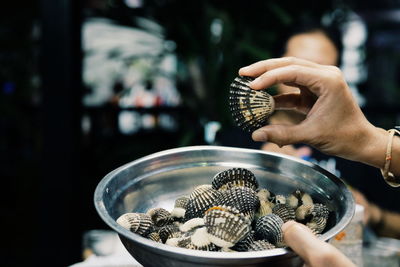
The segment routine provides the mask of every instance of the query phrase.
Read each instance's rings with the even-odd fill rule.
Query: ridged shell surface
[[[178,238],[182,236],[182,233],[177,225],[173,224],[169,224],[162,227],[158,230],[159,236],[163,243],[165,243],[167,239],[176,238]]]
[[[255,231],[253,230],[251,230],[245,237],[234,245],[231,249],[235,251],[243,252],[248,251],[248,250],[250,246],[255,240]]]
[[[185,247],[189,249],[207,251],[216,251],[220,248],[213,244],[210,240],[207,231],[206,227],[201,227],[203,228],[196,229],[192,235],[190,237],[190,241]]]
[[[116,220],[118,224],[134,233],[138,234],[142,236],[147,236],[153,229],[154,225],[149,215],[142,213],[126,213],[122,215]]]
[[[185,220],[189,220],[193,218],[200,218],[204,216],[204,212],[214,205],[216,200],[222,193],[215,189],[210,185],[206,184],[207,185],[202,185],[195,188],[190,195],[185,214]]]
[[[239,212],[246,216],[251,220],[253,219],[255,213],[258,209],[260,205],[260,202],[254,190],[248,187],[233,187],[226,190],[221,191],[221,196],[216,200],[215,205],[218,206],[228,206],[238,208]]]
[[[171,213],[165,209],[163,208],[152,208],[147,211],[146,214],[150,215],[151,218],[155,226],[156,226],[160,227],[170,223],[172,220]]]
[[[269,214],[267,215],[259,218],[256,222],[255,229],[256,235],[256,239],[260,239],[265,240],[275,245],[280,245],[283,241],[283,235],[282,230],[281,228],[283,224],[283,220],[278,216],[274,214]]]
[[[248,248],[248,251],[259,251],[268,250],[276,248],[276,246],[269,242],[265,240],[257,240],[250,244]]]
[[[258,187],[258,182],[254,174],[250,170],[243,168],[232,168],[227,170],[220,172],[213,177],[212,184],[213,188],[219,190],[219,189],[224,190],[232,187],[243,186],[248,187],[256,191]]]
[[[251,221],[246,217],[239,212],[236,208],[224,206],[216,206],[209,209],[205,214],[204,219],[208,234],[209,234],[211,242],[220,247],[229,248],[233,246],[239,241],[245,237],[251,229]]]
[[[229,101],[229,105],[232,116],[237,125],[244,130],[251,132],[266,125],[268,117],[273,113],[275,107],[274,98],[264,90],[254,90],[249,87],[249,83],[254,79],[250,77],[239,76],[234,79],[230,86]]]
[[[295,220],[295,210],[288,205],[286,204],[277,204],[273,207],[272,212],[273,213],[279,216],[283,221],[284,222],[286,222],[290,220]]]

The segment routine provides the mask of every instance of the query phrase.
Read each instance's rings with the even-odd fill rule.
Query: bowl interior
[[[355,204],[350,192],[340,179],[321,168],[311,163],[279,154],[264,152],[257,150],[209,146],[197,146],[168,150],[154,154],[124,165],[107,175],[98,185],[95,195],[95,205],[100,215],[107,224],[119,233],[129,239],[141,242],[136,235],[129,232],[116,224],[115,219],[127,212],[146,212],[149,208],[160,207],[170,210],[173,208],[175,199],[183,195],[187,195],[197,186],[203,184],[210,184],[214,175],[229,168],[239,167],[251,170],[255,175],[261,187],[264,187],[277,194],[288,194],[298,189],[309,193],[316,202],[326,204],[331,211],[327,226],[321,238],[325,240],[330,239],[347,225],[353,216]]]

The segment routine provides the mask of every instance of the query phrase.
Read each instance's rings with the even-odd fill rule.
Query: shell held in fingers
[[[279,216],[283,221],[284,222],[286,222],[290,220],[295,220],[295,210],[288,205],[286,204],[277,204],[273,207],[272,212],[273,213]]]
[[[266,92],[266,90],[254,90],[249,87],[249,83],[254,79],[250,77],[239,76],[234,79],[230,86],[229,101],[230,110],[233,118],[238,126],[244,130],[251,132],[266,125],[268,117],[272,114],[275,108],[275,103],[273,97]]]
[[[256,235],[256,239],[263,240],[265,240],[277,246],[280,246],[283,242],[283,234],[282,229],[281,229],[284,222],[283,221],[278,215],[274,214],[269,214],[267,215],[259,218],[256,222],[255,229]]]

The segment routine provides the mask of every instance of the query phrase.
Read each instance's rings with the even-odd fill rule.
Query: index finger
[[[264,73],[273,69],[274,69],[290,65],[299,65],[311,67],[318,67],[322,66],[318,64],[313,62],[298,58],[292,57],[284,57],[280,58],[277,58],[269,59],[257,62],[248,66],[244,67],[239,70],[239,75],[244,76],[257,77]]]
[[[298,86],[300,90],[307,88],[313,93],[317,96],[320,96],[321,80],[324,80],[329,77],[329,72],[326,70],[322,70],[318,68],[312,68],[307,66],[297,65],[290,65],[270,70],[263,74],[254,80],[249,84],[250,87],[257,90],[267,88],[280,83],[290,83]]]

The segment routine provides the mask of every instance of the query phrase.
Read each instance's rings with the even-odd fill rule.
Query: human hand
[[[313,234],[309,228],[302,224],[293,221],[289,221],[282,225],[283,234],[285,243],[303,259],[306,265],[312,267],[316,266],[334,267],[355,266],[348,258],[337,249],[331,245],[319,239]]]
[[[283,83],[300,88],[300,93],[281,94],[275,97],[275,109],[290,109],[307,115],[306,119],[295,125],[288,125],[278,124],[265,126],[253,132],[252,137],[255,141],[270,141],[281,146],[296,143],[306,143],[315,147],[326,154],[335,155],[348,159],[363,162],[378,167],[383,167],[387,138],[387,134],[385,130],[374,127],[365,117],[353,98],[340,70],[333,66],[322,65],[301,59],[289,57],[285,58],[271,59],[258,62],[239,70],[239,75],[248,76],[257,78],[250,85],[254,90],[266,88],[276,84]]]

